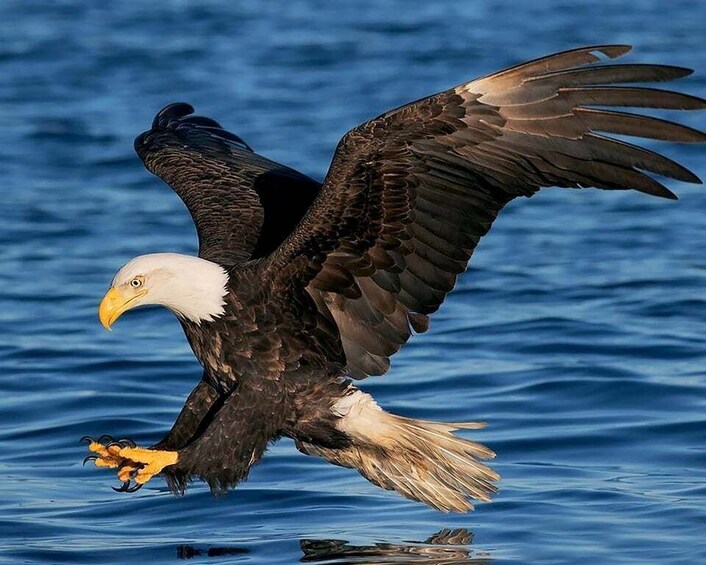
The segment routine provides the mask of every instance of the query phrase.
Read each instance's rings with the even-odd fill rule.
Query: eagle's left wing
[[[155,116],[151,129],[138,136],[135,141],[135,150],[148,169],[161,178],[178,194],[187,207],[195,223],[199,240],[199,256],[226,267],[269,254],[288,236],[304,215],[320,188],[320,183],[292,169],[257,154],[239,137],[225,130],[215,121],[209,118],[191,115],[194,110],[189,104],[175,103],[164,108]]]

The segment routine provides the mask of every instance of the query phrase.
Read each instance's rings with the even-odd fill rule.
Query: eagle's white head
[[[224,313],[225,299],[229,277],[225,269],[215,263],[196,257],[172,253],[158,253],[136,257],[123,266],[115,276],[110,288],[100,303],[99,318],[104,327],[110,330],[111,325],[126,311],[140,306],[159,305],[166,307],[180,317],[196,323],[211,321]]]

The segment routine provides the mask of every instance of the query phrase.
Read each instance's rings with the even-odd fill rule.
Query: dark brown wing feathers
[[[245,263],[258,270],[254,280],[272,289],[295,320],[320,320],[326,336],[338,329],[351,376],[359,378],[386,372],[390,356],[400,349],[413,333],[428,330],[429,315],[437,310],[501,209],[517,196],[530,196],[544,186],[632,189],[668,198],[677,197],[649,173],[687,182],[700,182],[697,176],[679,164],[651,150],[609,136],[616,135],[680,142],[706,142],[705,133],[658,118],[631,113],[631,109],[702,110],[706,103],[697,97],[634,84],[667,81],[690,75],[690,69],[665,65],[601,63],[629,52],[629,45],[585,47],[524,63],[392,110],[351,130],[339,144],[324,185],[254,153],[244,141],[209,118],[195,116],[188,104],[172,104],[158,113],[150,130],[137,137],[135,147],[148,169],[165,180],[181,197],[195,221],[200,243],[200,256],[228,267]],[[312,328],[303,323],[299,331],[313,335]]]
[[[150,130],[136,137],[135,149],[147,168],[170,185],[186,205],[195,223],[199,239],[199,256],[226,266],[267,255],[276,249],[292,231],[303,216],[320,189],[320,183],[294,170],[258,155],[239,137],[225,130],[215,121],[209,118],[191,115],[194,110],[189,104],[177,103],[166,107],[157,114]]]
[[[644,107],[666,109],[702,109],[706,103],[692,96],[660,90],[611,85],[669,80],[689,75],[689,69],[656,65],[595,65],[604,57],[613,58],[628,52],[628,46],[601,46],[573,50],[520,65],[388,112],[352,130],[340,142],[323,188],[299,226],[263,266],[263,276],[276,286],[289,291],[293,300],[304,287],[319,311],[336,320],[352,377],[385,373],[391,356],[407,341],[413,331],[422,332],[428,328],[428,315],[437,310],[500,210],[516,196],[530,196],[543,186],[631,189],[670,198],[675,195],[645,171],[688,182],[700,180],[684,167],[656,153],[602,134],[615,134],[682,142],[706,142],[706,134],[668,121],[606,108]]]

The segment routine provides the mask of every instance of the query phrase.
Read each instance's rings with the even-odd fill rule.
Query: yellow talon
[[[126,447],[119,450],[119,456],[132,462],[144,465],[138,470],[134,480],[139,484],[144,484],[150,480],[153,476],[159,474],[164,468],[177,462],[178,458],[178,453],[173,451],[162,451],[136,447],[134,448]]]
[[[145,484],[154,476],[160,473],[164,468],[177,462],[179,453],[171,451],[163,451],[137,447],[122,447],[118,444],[111,444],[106,446],[97,441],[91,441],[88,447],[89,451],[99,456],[93,460],[96,467],[107,468],[119,468],[117,475],[119,480],[126,482],[132,479],[139,485]]]
[[[130,480],[132,474],[137,467],[129,465],[123,465],[119,470],[117,474],[119,480],[124,482]]]
[[[119,448],[116,446],[107,447],[95,441],[90,443],[88,447],[89,451],[98,454],[99,456],[94,463],[97,467],[110,468],[114,468],[119,466],[121,461],[118,452]]]
[[[102,444],[98,442],[94,441],[92,441],[89,445],[88,447],[89,451],[99,454],[101,457],[104,456],[108,454],[106,447]]]
[[[110,457],[100,457],[94,461],[95,467],[110,468],[117,468],[120,464],[120,460]]]

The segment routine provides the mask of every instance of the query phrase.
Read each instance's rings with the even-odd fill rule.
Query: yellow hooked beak
[[[146,290],[127,296],[118,289],[111,287],[103,298],[99,306],[99,318],[101,323],[106,330],[111,331],[111,326],[123,313],[131,308],[134,302],[146,294]]]

